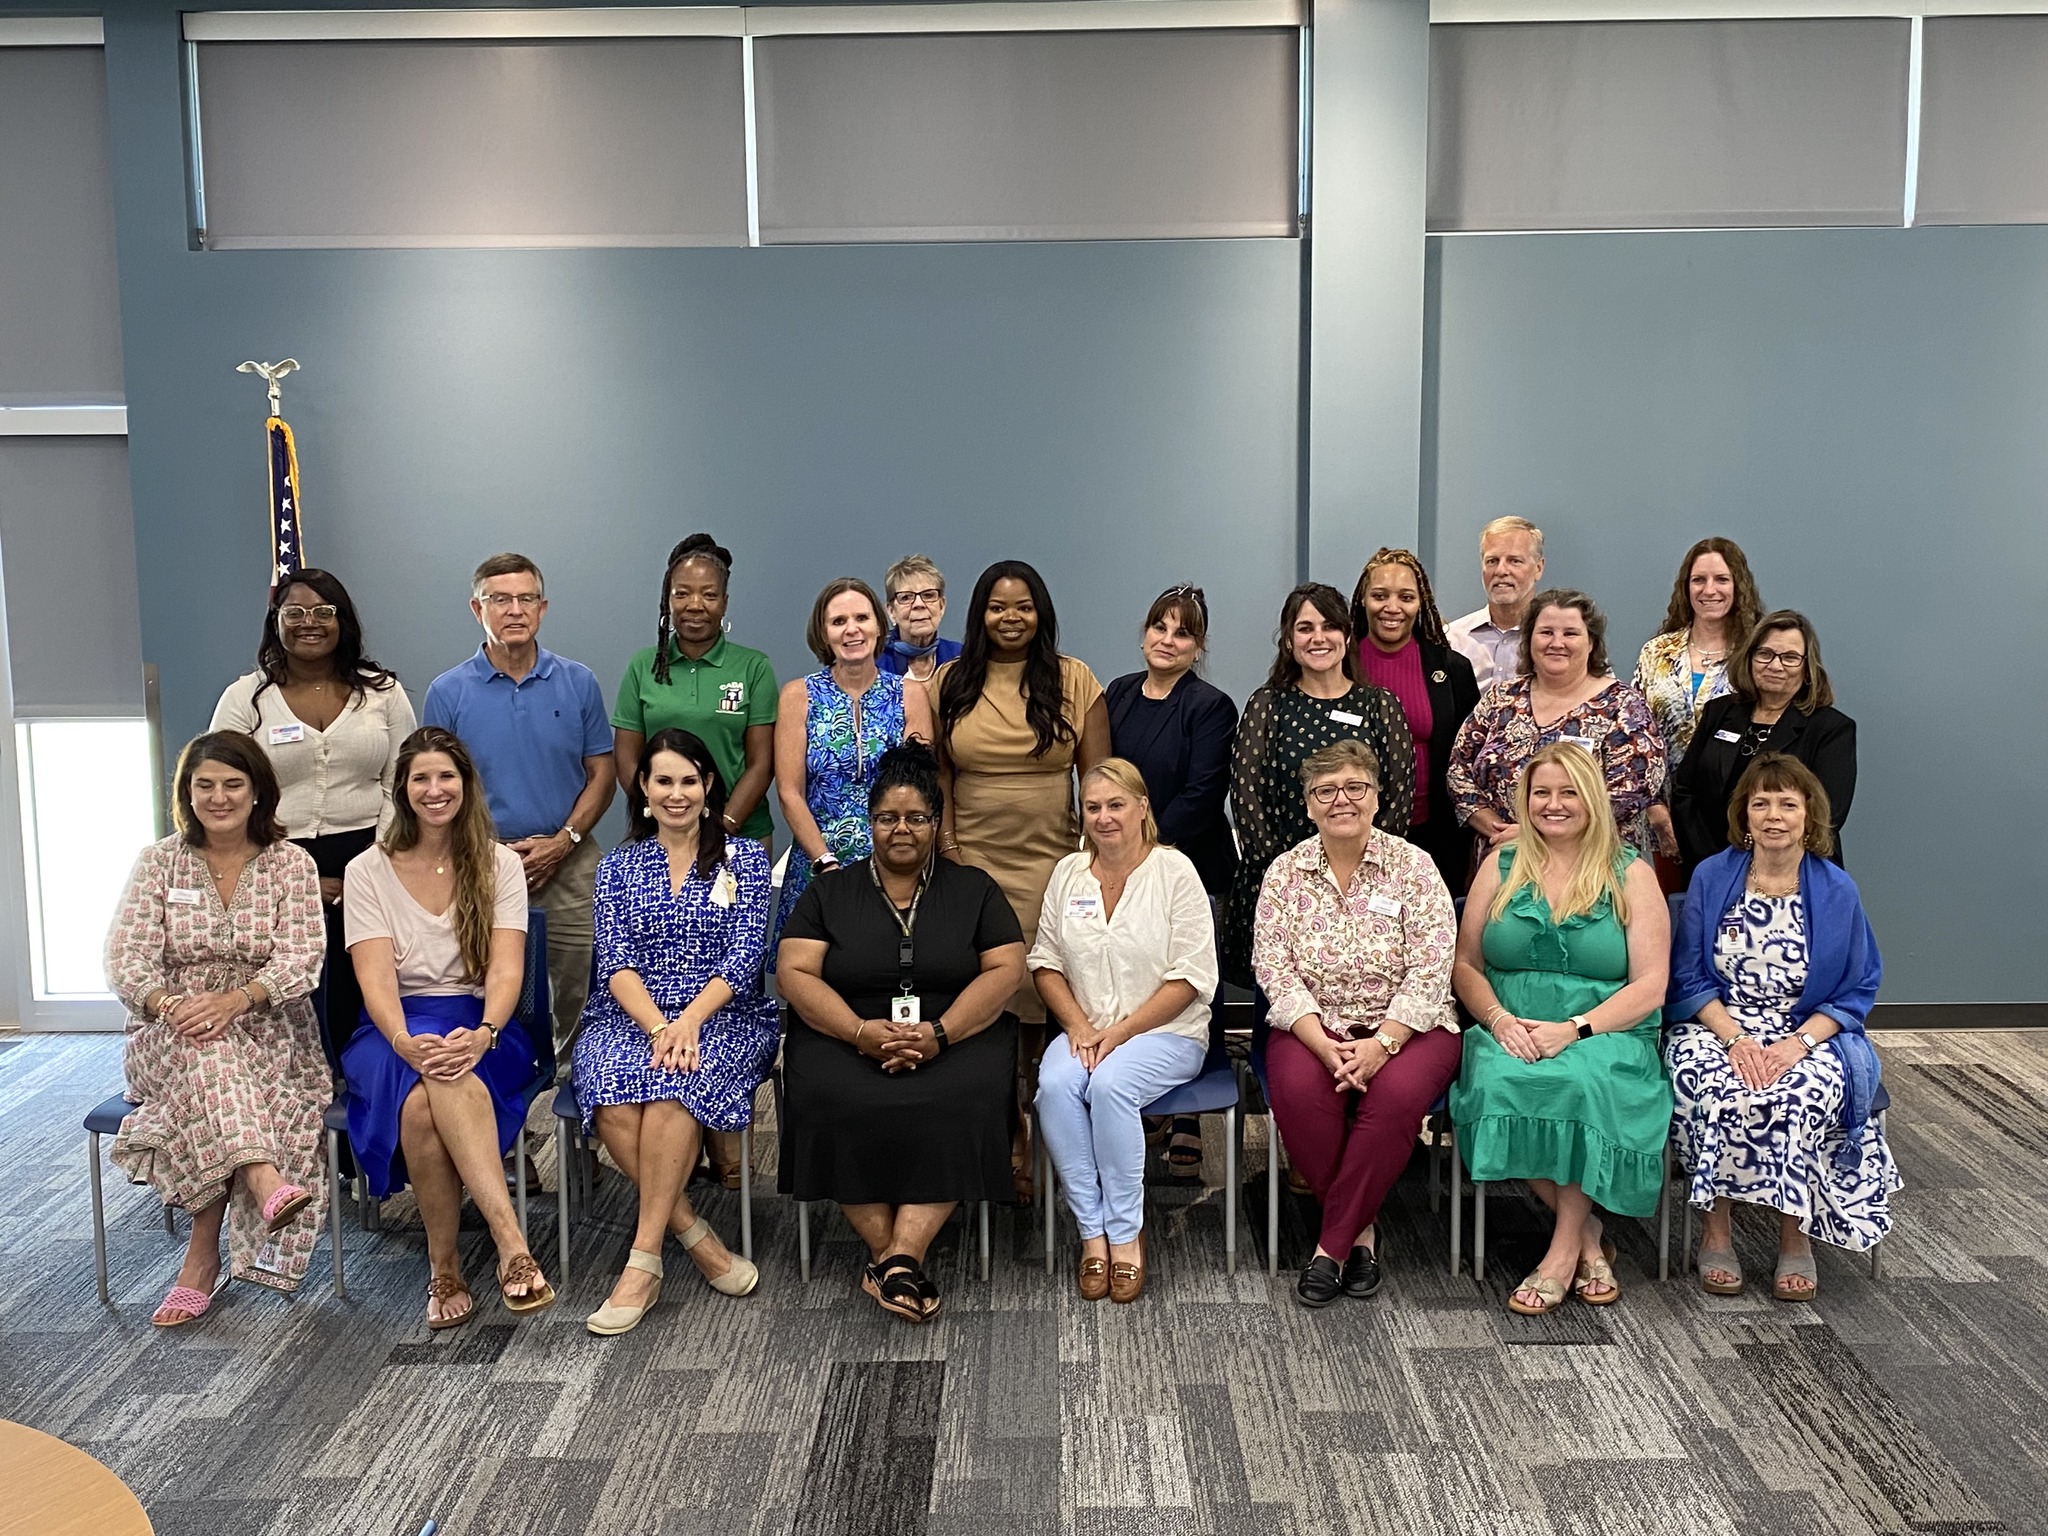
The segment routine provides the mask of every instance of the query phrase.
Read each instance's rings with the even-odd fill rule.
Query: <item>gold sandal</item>
[[[1541,1316],[1558,1309],[1566,1299],[1565,1288],[1561,1283],[1538,1270],[1529,1274],[1516,1288],[1507,1301],[1508,1309],[1513,1313],[1526,1316]],[[1535,1293],[1543,1303],[1539,1306],[1532,1306],[1520,1300],[1521,1292]]]
[[[1612,1304],[1620,1299],[1621,1292],[1611,1266],[1616,1251],[1612,1243],[1603,1242],[1601,1246],[1601,1258],[1593,1261],[1580,1261],[1571,1290],[1576,1299],[1589,1306],[1603,1306]],[[1608,1288],[1603,1295],[1587,1295],[1588,1286],[1603,1285]]]

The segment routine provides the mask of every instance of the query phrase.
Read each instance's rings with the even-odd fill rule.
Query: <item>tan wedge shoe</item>
[[[706,1277],[707,1283],[718,1293],[733,1297],[743,1297],[751,1293],[758,1283],[759,1271],[753,1263],[737,1254],[729,1254],[729,1268],[717,1277]],[[701,1217],[677,1238],[686,1252],[714,1234],[708,1222]]]
[[[631,1250],[625,1268],[651,1274],[655,1277],[655,1285],[646,1302],[638,1306],[615,1305],[609,1302],[587,1317],[586,1324],[590,1333],[601,1336],[616,1336],[632,1331],[659,1300],[664,1269],[661,1257],[636,1250]]]

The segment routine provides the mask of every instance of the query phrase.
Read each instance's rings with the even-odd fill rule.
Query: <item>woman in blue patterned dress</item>
[[[1793,757],[1760,756],[1737,783],[1727,815],[1732,846],[1700,863],[1690,882],[1673,956],[1666,1051],[1675,1097],[1674,1124],[1682,1163],[1692,1174],[1690,1202],[1706,1211],[1698,1267],[1704,1290],[1737,1295],[1744,1281],[1732,1242],[1732,1202],[1764,1205],[1781,1213],[1774,1295],[1782,1301],[1811,1301],[1817,1288],[1811,1238],[1861,1252],[1875,1246],[1890,1229],[1889,1196],[1902,1182],[1872,1110],[1879,1068],[1864,1025],[1881,980],[1881,959],[1853,879],[1828,860],[1831,820],[1826,792],[1812,772]]]
[[[783,686],[775,740],[776,789],[795,842],[786,867],[776,927],[778,933],[814,873],[867,858],[873,850],[867,803],[876,765],[884,751],[912,735],[929,742],[933,734],[928,692],[922,686],[905,687],[903,677],[880,670],[877,662],[883,635],[882,604],[871,588],[859,578],[841,577],[827,584],[814,603],[805,638],[823,668]]]
[[[636,766],[638,789],[627,839],[604,858],[596,874],[594,982],[574,1052],[574,1080],[587,1134],[593,1126],[617,1165],[639,1188],[639,1218],[627,1266],[604,1307],[587,1320],[591,1332],[609,1336],[630,1331],[659,1297],[664,1237],[672,1231],[712,1288],[730,1297],[749,1294],[759,1279],[754,1264],[731,1253],[692,1208],[685,1189],[705,1130],[737,1131],[750,1123],[755,1092],[768,1074],[780,1041],[775,1004],[762,993],[762,972],[771,886],[768,856],[758,841],[724,833],[724,786],[707,745],[689,732],[666,728],[650,739]]]

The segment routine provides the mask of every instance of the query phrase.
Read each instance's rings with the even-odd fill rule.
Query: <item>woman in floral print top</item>
[[[1645,855],[1651,848],[1648,810],[1662,792],[1667,770],[1665,749],[1645,700],[1635,689],[1613,677],[1608,666],[1605,617],[1585,593],[1554,588],[1533,598],[1523,627],[1520,677],[1491,686],[1459,731],[1446,775],[1459,819],[1492,848],[1515,837],[1514,789],[1525,766],[1539,748],[1558,741],[1572,741],[1590,752],[1599,764],[1623,840]]]
[[[207,1311],[221,1270],[220,1237],[225,1219],[232,1276],[285,1292],[298,1288],[317,1237],[324,1180],[322,1117],[332,1089],[309,996],[318,981],[326,940],[315,861],[283,836],[277,781],[261,748],[240,732],[212,732],[193,741],[180,757],[172,802],[178,832],[142,851],[106,943],[107,982],[129,1012],[125,1067],[128,1097],[134,1104],[110,1153],[132,1182],[149,1184],[166,1204],[192,1213],[192,1236],[177,1282],[152,1319],[161,1327],[188,1323]]]

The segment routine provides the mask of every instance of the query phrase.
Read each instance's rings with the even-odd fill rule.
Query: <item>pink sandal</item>
[[[152,1325],[162,1328],[178,1327],[197,1320],[209,1310],[212,1298],[209,1293],[177,1284],[170,1290],[151,1318]]]
[[[275,1234],[291,1223],[314,1199],[313,1194],[298,1185],[284,1184],[278,1187],[262,1206],[261,1215],[269,1233]]]

